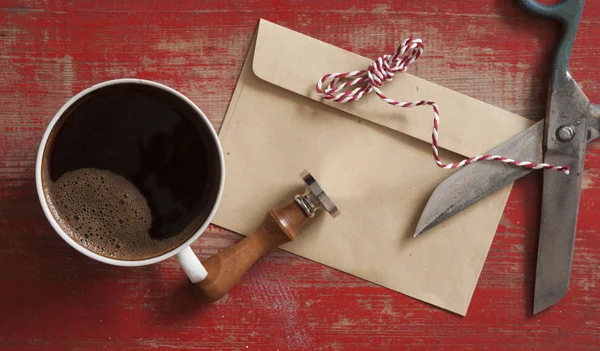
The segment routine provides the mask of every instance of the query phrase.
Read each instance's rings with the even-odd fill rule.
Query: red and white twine
[[[452,169],[464,166],[474,162],[489,160],[495,160],[516,166],[537,170],[542,169],[555,170],[569,174],[569,166],[556,166],[544,163],[539,163],[527,161],[520,161],[497,155],[482,155],[468,158],[456,163],[445,164],[440,159],[438,149],[438,135],[440,119],[438,105],[433,101],[425,100],[409,102],[400,102],[389,98],[382,93],[380,89],[386,81],[392,80],[397,72],[405,72],[410,64],[417,60],[424,50],[422,39],[407,38],[398,48],[394,55],[382,55],[372,62],[368,69],[342,73],[335,73],[327,74],[320,79],[316,86],[316,90],[321,97],[340,103],[355,102],[365,95],[373,92],[389,105],[405,108],[427,105],[432,106],[434,118],[433,122],[432,141],[433,155],[438,166],[445,169]]]

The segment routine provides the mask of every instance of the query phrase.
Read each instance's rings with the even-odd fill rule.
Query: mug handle
[[[208,272],[197,257],[192,250],[190,246],[188,246],[185,248],[176,255],[176,258],[180,264],[186,274],[192,283],[197,283],[204,280],[208,276]]]

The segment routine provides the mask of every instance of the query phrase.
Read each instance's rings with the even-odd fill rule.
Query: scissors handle
[[[532,14],[553,19],[561,22],[563,29],[563,34],[555,55],[552,79],[553,87],[558,90],[565,84],[568,78],[567,76],[569,69],[569,62],[574,42],[584,6],[585,0],[566,0],[554,5],[544,5],[535,0],[519,0],[522,6]]]

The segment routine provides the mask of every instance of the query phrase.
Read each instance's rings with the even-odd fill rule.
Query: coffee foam
[[[149,230],[152,223],[152,215],[146,200],[136,186],[123,177],[106,170],[101,170],[90,168],[84,168],[65,173],[49,187],[51,203],[51,209],[60,225],[71,238],[84,247],[98,254],[108,257],[123,260],[138,260],[158,256],[182,244],[189,236],[179,235],[159,240],[152,239],[149,234]]]

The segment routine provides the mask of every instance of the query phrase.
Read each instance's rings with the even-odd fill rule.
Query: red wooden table
[[[426,53],[410,70],[419,76],[532,119],[543,119],[551,60],[558,35],[557,24],[529,16],[513,0],[295,1],[257,0],[245,2],[215,1],[135,1],[1,0],[0,5],[0,349],[190,349],[335,350],[339,349],[426,350],[600,350],[600,206],[596,206],[600,192],[600,143],[593,143],[588,150],[570,291],[558,305],[539,315],[531,315],[541,188],[541,172],[517,181],[490,251],[467,317],[461,317],[282,251],[273,252],[256,265],[230,295],[213,305],[201,305],[193,296],[185,275],[174,260],[143,268],[119,268],[98,263],[76,252],[56,235],[44,217],[36,195],[34,180],[34,163],[39,141],[49,120],[67,99],[87,86],[112,78],[137,77],[159,81],[181,91],[197,103],[219,128],[259,18],[264,18],[371,58],[392,51],[400,40],[411,34],[425,39]],[[592,101],[600,101],[600,3],[588,0],[571,60],[572,73]],[[213,226],[192,247],[202,259],[237,242],[241,237]]]

